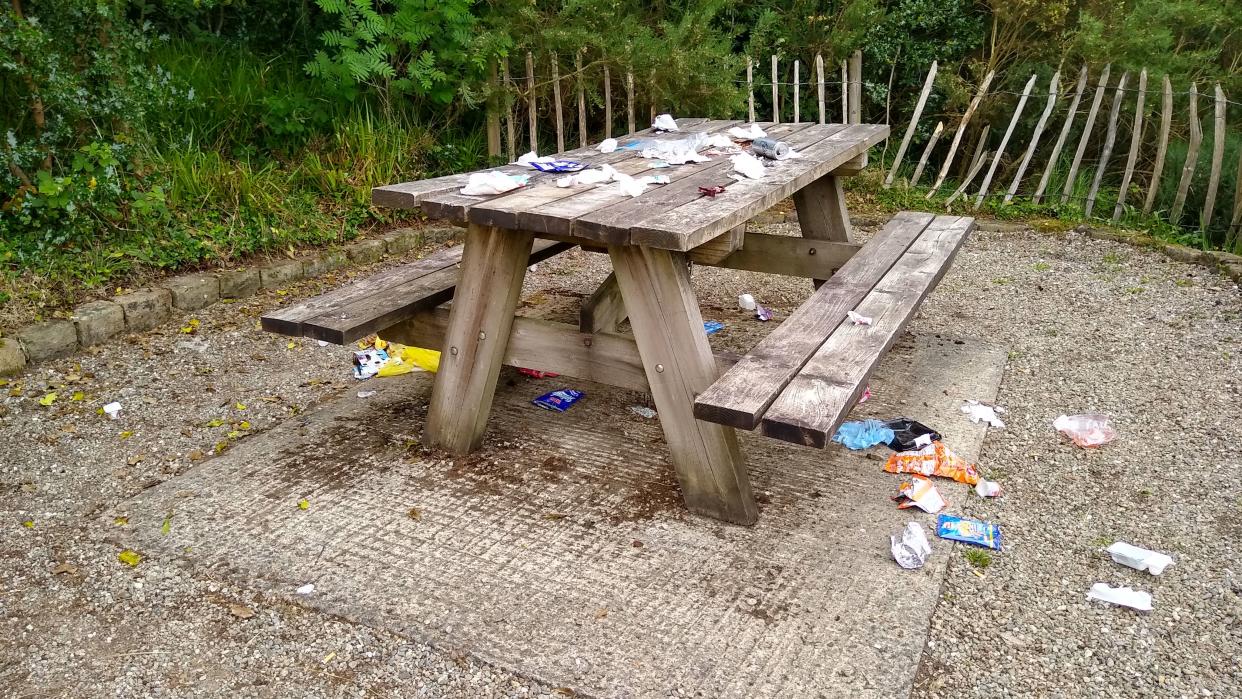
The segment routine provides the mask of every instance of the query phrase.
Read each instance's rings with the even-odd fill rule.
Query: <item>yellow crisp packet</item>
[[[378,371],[378,376],[385,377],[407,374],[419,370],[434,373],[438,370],[441,352],[423,348],[406,346],[395,343],[386,343],[389,359],[382,364]]]

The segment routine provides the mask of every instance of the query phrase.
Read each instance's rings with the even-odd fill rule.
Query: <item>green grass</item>
[[[992,557],[990,553],[984,550],[977,548],[964,548],[962,551],[963,556],[972,567],[979,570],[985,569],[992,563]]]

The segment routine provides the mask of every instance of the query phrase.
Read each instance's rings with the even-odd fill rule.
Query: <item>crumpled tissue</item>
[[[758,159],[747,153],[742,153],[730,157],[735,172],[749,179],[762,179],[765,175],[764,166]]]
[[[854,325],[865,325],[869,326],[872,325],[873,319],[870,317],[864,316],[851,310],[847,312],[847,317],[852,321]]]
[[[652,127],[653,128],[658,131],[678,131],[677,125],[673,117],[669,114],[660,114],[653,120]]]
[[[529,175],[511,175],[497,171],[488,171],[470,174],[466,186],[460,190],[460,194],[470,196],[479,196],[500,194],[526,185],[529,179]]]
[[[618,146],[618,141],[614,138],[609,138],[604,140],[597,146],[597,150],[601,153],[610,153],[615,151]]]
[[[973,424],[982,422],[992,427],[1001,428],[1005,427],[1004,423],[998,416],[1005,413],[1005,409],[1001,407],[988,405],[980,402],[976,400],[970,399],[960,408],[961,412],[965,413]]]
[[[1094,583],[1087,595],[1087,599],[1094,599],[1143,611],[1151,611],[1153,607],[1150,593],[1134,590],[1128,587],[1113,588],[1105,583]]]
[[[756,124],[752,123],[745,130],[741,127],[732,127],[727,132],[729,136],[741,140],[752,140],[765,137],[766,133]]]

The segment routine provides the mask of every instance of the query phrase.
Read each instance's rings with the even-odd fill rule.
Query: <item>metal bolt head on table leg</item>
[[[459,351],[457,347],[451,347],[450,350],[450,354],[454,356],[458,355]]]
[[[663,373],[664,371],[664,365],[662,364],[657,364],[655,368],[656,368],[657,373]]]

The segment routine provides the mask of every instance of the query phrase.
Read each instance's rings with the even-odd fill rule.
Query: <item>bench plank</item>
[[[785,389],[762,417],[763,435],[794,443],[823,448],[854,404],[874,369],[926,297],[944,275],[974,225],[973,218],[942,216],[935,220],[858,306],[857,312],[874,320],[870,327],[844,320]]]
[[[931,214],[901,211],[883,229],[774,331],[759,343],[728,372],[695,399],[694,413],[696,418],[744,429],[754,429],[767,409],[831,333],[872,289],[877,282],[896,262],[935,217]]]
[[[456,246],[414,263],[384,272],[294,306],[276,311],[261,318],[263,330],[294,336],[303,336],[336,344],[345,344],[385,329],[412,316],[420,310],[433,307],[452,298],[460,273],[458,265],[461,259],[463,246]],[[534,264],[573,247],[571,243],[543,240],[536,240],[527,264]]]

